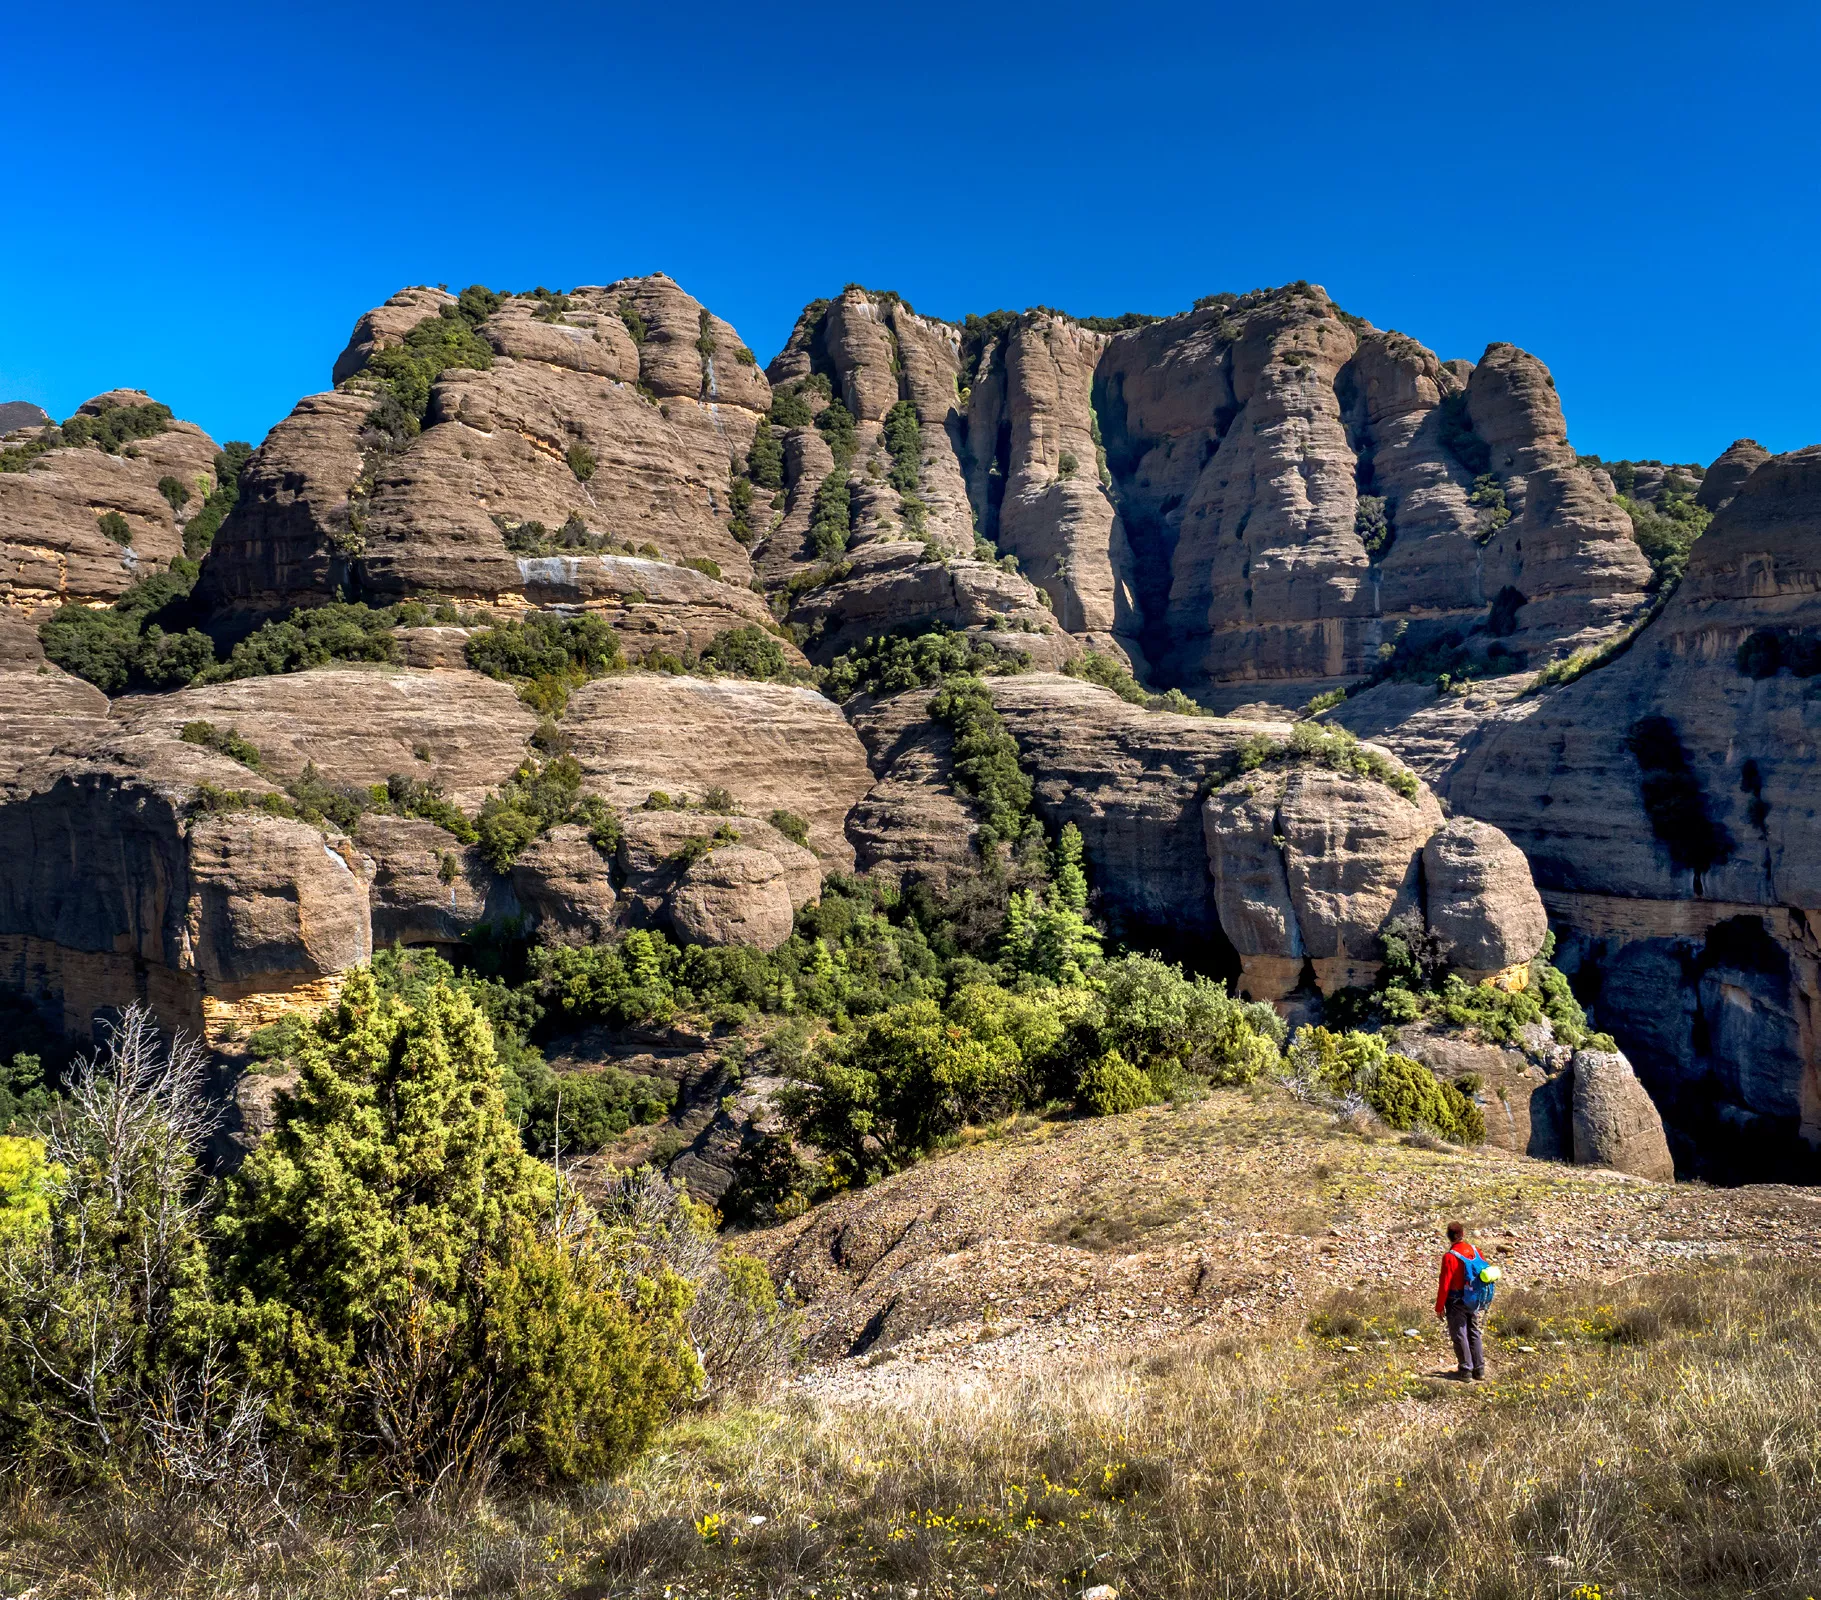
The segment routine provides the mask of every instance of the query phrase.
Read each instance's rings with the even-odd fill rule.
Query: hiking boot
[[[1487,1381],[1485,1370],[1480,1370],[1472,1374],[1472,1381],[1478,1383],[1483,1383]]]

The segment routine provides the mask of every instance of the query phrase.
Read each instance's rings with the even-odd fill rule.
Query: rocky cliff
[[[965,886],[987,847],[977,741],[931,709],[941,675],[986,664],[989,707],[1049,838],[1077,828],[1102,923],[1311,1021],[1380,981],[1389,937],[1414,936],[1462,978],[1521,987],[1547,936],[1674,1123],[1686,1167],[1724,1130],[1744,1150],[1821,1140],[1813,770],[1821,459],[1737,443],[1709,468],[1577,457],[1547,367],[1508,343],[1456,361],[1341,310],[1314,285],[1212,297],[1177,317],[1083,322],[1044,308],[948,323],[857,285],[809,307],[766,370],[732,328],[662,275],[555,293],[409,288],[360,318],[324,392],[300,400],[213,503],[231,510],[157,615],[195,654],[109,679],[113,700],[54,664],[101,676],[38,623],[105,605],[177,560],[222,468],[213,441],[132,390],[99,397],[61,427],[10,434],[0,481],[6,753],[0,768],[0,959],[6,980],[74,1032],[135,996],[217,1039],[328,992],[347,965],[392,942],[446,946],[508,925],[544,943],[595,942],[654,927],[686,943],[777,947],[833,872]],[[1556,1043],[1547,1031],[1494,1070],[1556,1142],[1661,1167],[1625,1056]],[[474,668],[470,643],[519,618],[608,622],[622,662]],[[295,642],[230,664],[225,652],[264,625],[350,599],[367,603],[365,644]],[[941,640],[946,667],[887,659],[890,635]],[[526,831],[502,847],[476,820],[518,805]]]

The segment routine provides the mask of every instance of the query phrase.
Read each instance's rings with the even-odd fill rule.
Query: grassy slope
[[[1577,1596],[1809,1595],[1821,1580],[1821,1275],[1812,1202],[1802,1191],[1666,1189],[1499,1156],[1431,1151],[1342,1127],[1273,1095],[1230,1093],[1177,1112],[1029,1128],[927,1164],[756,1240],[814,1291],[811,1331],[829,1348],[894,1302],[868,1357],[825,1367],[789,1399],[681,1422],[624,1483],[559,1497],[313,1512],[296,1529],[255,1509],[110,1496],[91,1505],[56,1504],[22,1489],[0,1503],[0,1592],[179,1594],[633,1594],[1071,1595],[1098,1581],[1137,1596]],[[1442,1353],[1427,1306],[1435,1220],[1462,1210],[1509,1252],[1488,1386],[1468,1389],[1436,1380]],[[1072,1306],[1073,1329],[1018,1323],[1025,1308]],[[1761,1246],[1785,1257],[1775,1272],[1739,1264]]]

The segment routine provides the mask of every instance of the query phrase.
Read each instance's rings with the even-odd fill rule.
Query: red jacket
[[[1466,1289],[1466,1281],[1464,1261],[1483,1259],[1475,1246],[1463,1239],[1459,1244],[1454,1245],[1443,1255],[1435,1309],[1438,1315],[1444,1314],[1448,1297],[1453,1292]]]

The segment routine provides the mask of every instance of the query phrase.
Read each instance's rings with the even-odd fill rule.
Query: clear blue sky
[[[34,399],[59,417],[105,387],[143,386],[218,436],[257,439],[302,395],[321,388],[356,316],[406,282],[565,287],[662,269],[726,318],[768,360],[804,302],[859,280],[942,316],[1043,303],[1083,314],[1180,310],[1198,295],[1309,278],[1351,310],[1458,357],[1510,338],[1552,365],[1577,447],[1607,455],[1707,460],[1740,434],[1781,450],[1821,440],[1817,66],[1821,10],[1811,4],[1242,4],[648,5],[124,4],[13,6],[0,59],[0,128],[9,175],[0,224],[0,398]]]

